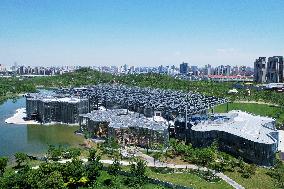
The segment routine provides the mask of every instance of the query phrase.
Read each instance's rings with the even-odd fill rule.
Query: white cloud
[[[181,54],[181,52],[179,51],[175,51],[174,53],[174,57],[175,56],[179,57]]]
[[[236,49],[232,48],[218,48],[220,49],[216,49],[217,53],[230,54],[238,52]]]

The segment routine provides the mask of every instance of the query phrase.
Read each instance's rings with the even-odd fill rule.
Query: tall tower
[[[182,62],[184,63],[180,64],[180,74],[186,75],[187,74],[189,69],[188,64],[189,63]]]
[[[254,65],[254,81],[258,83],[261,83],[266,82],[266,57],[259,57],[259,58],[255,60]]]
[[[283,56],[273,56],[268,58],[267,69],[267,82],[270,83],[276,83],[283,82],[283,78],[284,74],[283,75],[284,70],[283,63]]]

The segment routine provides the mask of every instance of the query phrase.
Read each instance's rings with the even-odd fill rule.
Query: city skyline
[[[113,65],[117,66],[126,64],[140,66],[178,65],[182,62],[187,62],[191,65],[203,66],[209,64],[214,66],[221,65],[239,65],[252,66],[255,59],[261,56],[284,56],[284,49],[282,45],[284,41],[284,26],[280,23],[284,15],[282,9],[284,1],[199,1],[174,1],[176,2],[166,1],[86,1],[82,2],[74,1],[47,1],[43,2],[31,1],[0,1],[0,8],[0,64],[11,65],[15,62],[22,65],[43,66],[56,66],[69,65],[94,66]]]

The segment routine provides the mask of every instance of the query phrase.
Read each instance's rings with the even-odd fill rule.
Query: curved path
[[[197,169],[205,171],[209,170],[210,171],[217,176],[236,189],[245,189],[245,188],[230,178],[224,174],[220,172],[216,172],[213,170],[209,169],[205,167],[201,167],[193,164],[184,164],[180,165],[165,163],[158,161],[154,161],[154,158],[145,154],[139,152],[135,155],[141,157],[147,162],[147,166],[150,167],[165,167],[177,169]],[[113,160],[100,160],[101,163],[108,164],[112,164],[113,162]],[[127,166],[131,164],[130,162],[126,161],[120,161],[120,164],[123,166]],[[60,163],[64,163],[72,161],[71,159],[63,159],[58,161]],[[85,163],[88,162],[88,159],[84,158],[80,159]],[[38,166],[34,166],[36,167],[32,167],[32,169],[37,169],[40,167]]]
[[[237,101],[233,101],[233,103],[241,103],[254,104],[258,104],[269,105],[278,107],[280,105],[276,104],[267,102],[259,101],[250,101],[236,100]]]
[[[245,189],[245,188],[230,178],[224,174],[220,172],[217,172],[213,170],[209,169],[205,167],[200,167],[196,165],[192,164],[177,165],[173,164],[165,163],[157,161],[157,159],[155,162],[153,157],[147,155],[140,152],[136,154],[146,160],[147,164],[147,166],[152,167],[166,167],[180,169],[178,168],[189,169],[197,169],[205,171],[208,170],[210,171],[217,176],[236,189]]]

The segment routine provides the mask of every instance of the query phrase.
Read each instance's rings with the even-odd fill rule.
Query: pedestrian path
[[[176,165],[178,164],[172,164],[161,162],[157,160],[154,160],[154,158],[145,154],[144,154],[141,152],[137,152],[136,155],[142,157],[146,162],[148,167],[164,167],[176,169],[190,169],[206,171],[208,170],[210,171],[217,176],[236,189],[245,189],[245,188],[230,178],[224,174],[219,172],[218,173],[213,170],[209,169],[205,167],[201,167],[193,164],[182,164]],[[100,160],[101,163],[108,164],[113,164],[114,161],[112,160]],[[131,162],[125,161],[120,161],[120,164],[123,166],[127,166],[131,165]],[[65,163],[70,162],[73,160],[69,159],[62,159],[57,162],[61,163]],[[88,159],[84,158],[80,159],[85,163],[88,162]],[[40,167],[38,166],[34,166],[36,167],[32,167],[32,169],[37,169]]]
[[[224,174],[220,172],[218,172],[218,173],[213,170],[209,169],[205,167],[201,167],[193,164],[185,164],[179,165],[166,163],[155,160],[154,159],[153,157],[147,155],[140,152],[138,152],[137,155],[141,157],[147,162],[147,166],[152,167],[166,167],[176,169],[193,169],[197,170],[197,169],[205,171],[209,170],[210,171],[230,185],[236,189],[245,189],[245,188],[230,178]]]

